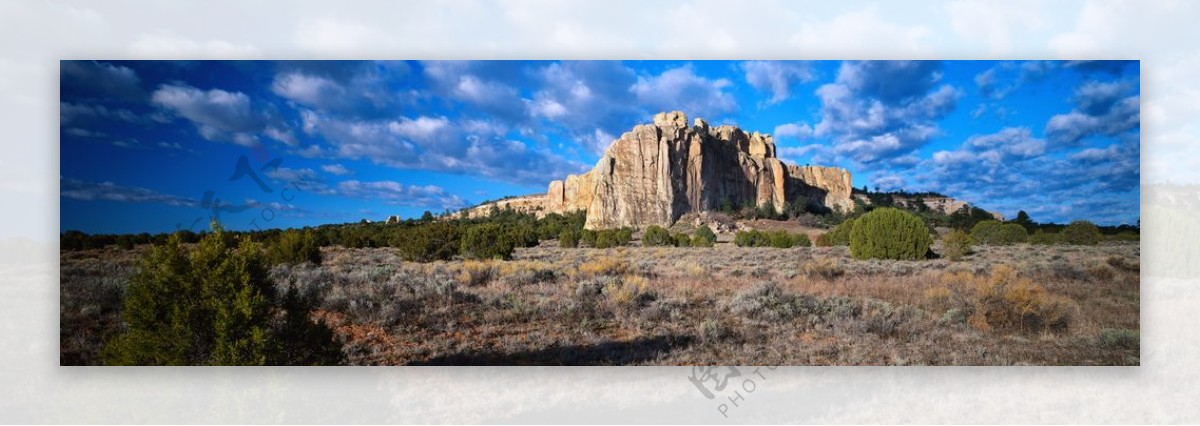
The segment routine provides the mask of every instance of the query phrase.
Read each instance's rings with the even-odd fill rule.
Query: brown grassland
[[[270,273],[278,286],[294,283],[324,296],[314,316],[333,326],[351,365],[1139,365],[1139,243],[1106,243],[1096,246],[981,246],[963,260],[885,261],[852,261],[846,247],[740,248],[723,241],[713,248],[625,247],[606,249],[557,247],[556,241],[544,241],[539,247],[518,249],[512,261],[403,262],[392,249],[322,248],[324,264],[277,265]],[[65,365],[96,364],[102,343],[121,329],[121,297],[145,247],[126,250],[112,248],[61,253],[60,362]]]

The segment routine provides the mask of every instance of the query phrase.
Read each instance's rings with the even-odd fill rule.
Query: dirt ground
[[[352,365],[1139,365],[1139,244],[1110,242],[1099,246],[1033,246],[977,247],[975,253],[956,263],[943,259],[919,261],[852,261],[845,247],[743,248],[724,243],[712,248],[635,247],[565,249],[548,240],[538,247],[518,250],[513,261],[454,261],[423,264],[403,262],[392,249],[323,248],[324,264],[277,265],[271,275],[281,287],[291,281],[324,297],[315,316],[333,326]],[[61,359],[62,364],[96,364],[101,343],[120,329],[120,301],[142,248],[62,252]]]

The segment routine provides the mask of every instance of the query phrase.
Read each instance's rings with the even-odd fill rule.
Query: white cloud
[[[880,162],[889,162],[908,155],[940,133],[936,123],[955,108],[961,92],[950,85],[939,84],[941,78],[940,63],[925,61],[873,61],[869,62],[847,62],[842,64],[835,82],[821,86],[816,92],[822,106],[822,119],[812,128],[815,136],[832,138],[834,152],[864,165]]]
[[[60,81],[63,89],[77,95],[130,100],[142,100],[146,94],[140,86],[141,80],[133,69],[123,66],[109,63],[92,61],[61,61],[60,66]]]
[[[975,155],[968,151],[942,151],[935,152],[932,158],[935,163],[941,165],[951,165],[963,163],[970,163],[975,161]]]
[[[1102,114],[1109,110],[1120,98],[1130,91],[1131,87],[1129,83],[1122,81],[1109,81],[1105,82],[1092,80],[1085,83],[1076,90],[1075,96],[1075,100],[1083,112],[1090,114]]]
[[[415,119],[403,118],[397,121],[392,121],[388,123],[388,130],[400,136],[420,143],[423,145],[432,145],[440,142],[442,134],[446,131],[450,124],[449,120],[445,117],[430,117],[422,116]]]
[[[92,201],[96,200],[141,203],[157,203],[179,207],[195,207],[199,205],[198,200],[161,193],[147,188],[118,185],[110,181],[98,182],[100,183],[60,177],[60,196],[77,200]]]
[[[1002,62],[976,75],[974,81],[979,92],[983,97],[995,100],[1000,100],[1015,92],[1028,83],[1041,80],[1048,72],[1060,66],[1061,62],[1047,61],[1026,61],[1024,62]]]
[[[303,191],[326,195],[335,193],[329,185],[315,170],[308,168],[304,168],[296,169],[284,167],[277,167],[264,173],[265,175],[281,185],[291,187]]]
[[[328,164],[320,166],[322,170],[333,175],[342,176],[353,174],[350,170],[341,164]]]
[[[421,63],[426,77],[431,80],[435,89],[443,95],[497,118],[503,119],[511,123],[521,123],[528,117],[526,103],[514,85],[520,84],[520,70],[514,68],[519,67],[517,63],[477,61],[471,62],[449,61],[429,61]]]
[[[72,136],[81,137],[103,137],[108,135],[104,133],[92,131],[80,128],[65,128],[65,133]]]
[[[478,77],[470,75],[460,76],[457,84],[454,88],[453,93],[461,99],[481,105],[503,103],[506,98],[511,99],[516,96],[516,90],[512,88],[499,83],[493,82],[481,81]]]
[[[346,96],[346,91],[337,83],[327,78],[307,75],[295,71],[283,74],[277,75],[274,80],[271,87],[273,93],[292,101],[308,107],[320,107],[330,102],[338,102]]]
[[[637,81],[634,71],[618,62],[606,61],[572,61],[552,63],[535,71],[537,90],[532,97],[530,111],[536,117],[541,117],[562,128],[589,153],[597,154],[603,151],[613,139],[612,135],[623,131],[652,112],[644,110],[631,99],[630,89]]]
[[[394,181],[379,181],[363,182],[356,180],[347,180],[339,183],[336,187],[336,193],[342,196],[361,199],[382,201],[389,204],[405,206],[426,207],[442,209],[456,209],[467,206],[467,201],[458,196],[450,194],[441,187],[433,185],[408,185]]]
[[[976,108],[972,110],[971,114],[972,118],[979,118],[983,116],[988,110],[988,105],[984,103],[980,103]]]
[[[315,112],[311,110],[300,110],[300,115],[302,122],[302,129],[304,133],[310,135],[314,134],[315,130],[320,119],[320,116]]]
[[[1071,155],[1070,159],[1077,161],[1092,162],[1098,162],[1115,159],[1124,154],[1117,143],[1104,148],[1090,148]]]
[[[540,116],[549,119],[554,119],[566,116],[569,112],[563,105],[552,99],[541,99],[533,103],[531,107],[531,112],[536,116]]]
[[[1082,108],[1086,104],[1092,111],[1084,111],[1076,110],[1068,113],[1055,115],[1047,123],[1044,132],[1051,141],[1063,146],[1070,146],[1077,145],[1086,138],[1098,135],[1113,137],[1140,127],[1140,96],[1134,95],[1114,101],[1103,101],[1104,106],[1098,106],[1095,99],[1080,103]]]
[[[656,76],[639,76],[637,82],[630,89],[640,104],[656,112],[680,110],[693,117],[702,117],[714,120],[722,114],[737,110],[737,105],[732,95],[726,91],[732,84],[728,79],[710,79],[696,75],[690,64],[667,70]]]
[[[880,190],[885,191],[891,191],[905,188],[904,187],[905,181],[901,176],[893,174],[887,174],[877,173],[870,179],[873,185]]]
[[[583,146],[590,152],[595,153],[603,153],[612,143],[616,138],[612,135],[598,128],[593,130],[592,134],[583,136]]]
[[[245,146],[256,146],[259,142],[259,133],[292,147],[296,147],[300,144],[293,132],[262,108],[256,108],[249,96],[240,92],[231,92],[219,89],[202,90],[188,85],[164,84],[151,95],[151,102],[192,122],[201,136],[211,141],[226,141]]]
[[[780,138],[788,137],[803,140],[813,137],[814,131],[810,125],[806,123],[785,123],[785,124],[777,126],[774,130],[775,137]]]
[[[264,134],[268,137],[292,147],[297,147],[300,143],[299,141],[291,130],[272,126],[273,127],[268,127],[264,130]]]
[[[799,147],[795,147],[781,146],[777,147],[777,156],[790,163],[799,165],[818,164],[831,164],[835,161],[835,156],[832,149],[828,146],[820,144],[811,144]]]
[[[745,74],[746,81],[755,88],[761,91],[769,91],[772,95],[768,103],[777,103],[789,98],[794,85],[811,81],[815,79],[815,75],[810,64],[805,61],[748,61],[738,64]]]
[[[121,108],[108,108],[102,105],[93,105],[65,102],[60,102],[60,124],[64,126],[68,125],[91,124],[114,120],[119,120],[134,123],[142,123],[148,121],[144,118],[139,116],[130,110]]]
[[[1028,158],[1042,155],[1046,149],[1046,144],[1044,140],[1034,138],[1029,127],[1009,127],[995,133],[983,135],[974,135],[968,138],[963,147],[978,153],[981,158],[986,159],[994,163],[1011,160],[1013,158]]]
[[[323,156],[328,158],[365,159],[388,167],[420,169],[480,176],[510,182],[541,185],[570,173],[579,173],[584,166],[578,162],[570,161],[546,149],[529,147],[524,143],[503,138],[503,125],[479,120],[451,121],[445,117],[420,116],[415,118],[402,117],[394,120],[351,120],[323,117],[312,120],[314,133],[321,136],[332,146]]]
[[[242,93],[213,89],[206,91],[189,86],[162,85],[151,97],[153,103],[176,113],[194,123],[202,137],[211,140],[226,140],[249,146],[258,141],[254,134],[263,130],[265,122],[261,115],[252,110],[250,98]]]

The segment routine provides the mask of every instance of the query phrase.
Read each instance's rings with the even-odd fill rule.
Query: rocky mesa
[[[853,208],[850,172],[842,168],[788,165],[777,158],[775,144],[771,136],[757,132],[748,133],[737,127],[728,125],[712,126],[698,118],[690,126],[684,113],[676,111],[656,114],[652,124],[639,125],[614,140],[591,171],[551,182],[546,194],[512,198],[477,206],[467,211],[470,216],[486,215],[493,206],[540,214],[586,211],[586,229],[606,229],[626,226],[671,225],[684,214],[718,210],[724,205],[741,206],[749,204],[760,206],[767,202],[781,212],[797,200],[804,200],[810,208],[848,211]]]

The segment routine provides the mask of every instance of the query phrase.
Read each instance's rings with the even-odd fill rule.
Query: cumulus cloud
[[[1046,144],[1044,140],[1034,138],[1030,129],[1026,127],[1008,127],[996,133],[981,135],[974,135],[968,138],[963,147],[973,151],[981,153],[981,158],[990,159],[994,162],[998,162],[1015,158],[1028,158],[1041,155],[1045,152]]]
[[[484,80],[476,76],[466,75],[459,77],[453,88],[452,93],[458,98],[489,109],[501,108],[508,109],[512,106],[521,105],[520,98],[516,89],[501,83]]]
[[[1075,99],[1081,111],[1087,114],[1103,114],[1107,111],[1127,93],[1130,91],[1130,86],[1127,82],[1119,81],[1102,82],[1100,81],[1088,81],[1076,90]]]
[[[411,78],[409,66],[405,62],[337,61],[289,61],[279,63],[270,87],[272,93],[302,107],[324,113],[359,118],[381,118],[393,115],[404,106],[411,104],[418,95],[410,91],[396,90]]]
[[[781,102],[789,98],[793,87],[797,84],[813,81],[816,77],[810,63],[803,61],[746,61],[738,65],[745,74],[746,81],[753,87],[761,91],[767,91],[771,93],[770,104]]]
[[[618,134],[650,112],[642,109],[635,103],[629,90],[637,81],[634,71],[618,62],[606,61],[571,61],[551,63],[537,70],[535,74],[538,87],[530,101],[530,112],[535,117],[546,120],[552,125],[562,128],[570,138],[577,141],[589,153],[600,154],[614,138],[612,134]]]
[[[1075,161],[1090,163],[1095,163],[1113,160],[1118,158],[1126,153],[1123,153],[1121,148],[1117,143],[1104,148],[1089,148],[1073,154],[1069,158]]]
[[[593,130],[590,135],[584,135],[579,138],[584,146],[589,152],[596,153],[602,153],[616,138],[612,135],[598,128]]]
[[[523,123],[528,115],[525,101],[516,87],[525,81],[524,74],[515,63],[496,61],[430,61],[422,63],[424,76],[432,82],[433,89],[446,98],[451,99],[476,110],[512,123]]]
[[[60,196],[76,200],[91,201],[95,200],[140,203],[155,203],[178,207],[195,207],[199,206],[198,200],[163,193],[147,188],[118,185],[110,181],[100,182],[92,182],[75,179],[60,177]]]
[[[458,209],[468,205],[466,200],[456,195],[450,194],[441,187],[433,185],[408,185],[393,181],[376,181],[364,182],[356,180],[347,180],[339,183],[336,187],[336,193],[342,196],[367,200],[378,200],[392,205],[435,208],[440,209]]]
[[[63,132],[71,136],[91,138],[98,137],[104,137],[108,135],[106,133],[79,128],[64,128]]]
[[[1030,165],[1024,160],[1035,159],[1045,153],[1046,141],[1033,137],[1029,128],[1021,127],[1010,127],[991,134],[971,135],[958,149],[936,151],[923,169],[933,171],[935,186],[943,189],[948,188],[956,194],[963,190],[976,189],[963,185],[967,182],[973,182],[973,185],[990,188],[994,185],[1012,185],[1021,180],[1020,170]]]
[[[329,164],[325,165],[321,165],[321,169],[327,173],[338,176],[343,176],[348,175],[353,173],[350,170],[341,164]]]
[[[666,111],[681,110],[693,117],[706,117],[713,119],[725,113],[732,112],[738,108],[732,94],[726,91],[732,84],[729,80],[721,78],[711,79],[696,75],[690,64],[680,67],[667,70],[656,76],[639,76],[637,81],[630,89],[640,104],[654,111]]]
[[[263,135],[292,147],[298,147],[301,143],[290,129],[279,127],[272,125],[263,130]]]
[[[685,65],[656,74],[638,75],[632,69],[617,61],[579,61],[553,62],[532,69],[505,62],[430,61],[421,63],[423,75],[430,83],[430,89],[440,97],[462,106],[461,117],[498,124],[505,131],[514,130],[524,138],[545,143],[547,135],[561,134],[588,154],[599,155],[617,135],[654,113],[667,110],[682,110],[693,116],[715,119],[721,114],[736,110],[736,104],[731,92],[732,82],[726,79],[711,79],[697,75],[691,65]],[[516,87],[529,87],[530,91],[524,94]]]
[[[799,147],[778,146],[777,150],[777,155],[782,159],[790,163],[799,165],[818,164],[833,164],[836,159],[832,149],[825,145],[819,144],[811,144]]]
[[[994,166],[1007,162],[1037,157],[1043,155],[1046,151],[1046,142],[1033,136],[1031,130],[1026,127],[1008,127],[994,133],[971,135],[953,155],[967,155],[968,159],[984,161]],[[948,151],[939,151],[935,156],[946,153]]]
[[[807,123],[787,123],[777,126],[774,130],[774,135],[778,138],[794,138],[800,140],[810,139],[813,136],[814,132],[813,128]]]
[[[323,137],[331,145],[327,157],[353,159],[367,159],[377,164],[398,168],[427,170],[479,176],[515,183],[544,185],[550,180],[581,171],[584,167],[581,163],[570,161],[546,149],[530,147],[526,143],[502,137],[503,126],[475,120],[451,121],[445,117],[420,116],[415,118],[402,117],[398,119],[363,121],[325,117],[312,121],[313,132]]]
[[[241,145],[252,146],[257,142],[256,133],[264,130],[266,121],[262,115],[251,108],[251,99],[242,92],[230,92],[218,89],[202,90],[191,86],[167,84],[162,86],[152,94],[151,99],[154,104],[180,115],[193,123],[202,137],[209,140],[218,140],[231,141]]]
[[[553,99],[548,99],[544,98],[533,102],[531,105],[531,113],[534,115],[550,119],[554,119],[562,117],[568,114],[569,112],[565,106]]]
[[[276,76],[271,87],[273,93],[302,105],[310,107],[327,108],[330,104],[341,103],[346,95],[346,90],[337,83],[329,79],[318,76],[313,76],[292,72]]]
[[[871,181],[874,186],[880,190],[885,191],[891,191],[903,189],[905,185],[905,180],[899,175],[883,173],[877,173],[871,177]]]
[[[143,123],[149,121],[128,109],[120,108],[109,108],[99,104],[94,105],[66,102],[60,102],[60,125],[64,127],[71,125],[93,125],[114,120],[118,120],[133,123]]]
[[[60,86],[62,91],[77,97],[88,97],[137,101],[145,98],[145,92],[140,86],[141,80],[135,71],[127,67],[104,62],[88,61],[60,61]]]
[[[911,99],[923,95],[932,89],[941,78],[940,63],[935,61],[861,61],[843,63],[836,80],[856,93],[890,103]]]
[[[430,117],[422,116],[415,119],[403,118],[397,121],[392,121],[388,122],[389,130],[400,136],[416,142],[421,145],[428,146],[436,144],[441,141],[441,136],[446,132],[450,125],[450,121],[445,117]]]
[[[264,174],[282,186],[286,186],[294,188],[298,190],[328,195],[334,193],[326,180],[319,176],[315,170],[308,168],[304,168],[296,169],[284,167],[277,167],[265,172]]]
[[[909,155],[941,132],[935,123],[953,111],[962,92],[949,85],[941,84],[940,63],[924,61],[843,62],[835,82],[821,86],[816,93],[822,104],[822,119],[814,128],[814,135],[833,139],[835,152],[861,164],[868,165],[887,161]]]
[[[1070,112],[1053,116],[1047,123],[1044,132],[1051,141],[1062,146],[1076,146],[1089,137],[1098,136],[1114,137],[1140,128],[1140,95],[1130,93],[1133,89],[1132,85],[1124,82],[1111,82],[1089,81],[1077,88],[1075,95],[1076,108]]]
[[[1065,222],[1082,218],[1105,223],[1119,223],[1130,220],[1129,211],[1136,211],[1137,193],[1139,186],[1139,150],[1136,136],[1122,137],[1118,142],[1103,148],[1089,148],[1060,155],[1051,155],[1046,141],[1033,136],[1031,130],[1025,127],[1009,127],[994,133],[970,136],[958,149],[939,151],[921,164],[915,176],[920,186],[951,194],[955,197],[979,202],[986,208],[1011,216],[1023,209],[1041,221]],[[1109,204],[1089,205],[1087,199],[1105,198]]]
[[[726,79],[711,79],[697,75],[690,64],[666,70],[658,74],[637,75],[634,70],[617,61],[568,61],[550,63],[530,73],[534,79],[528,83],[537,88],[526,102],[530,116],[545,122],[551,131],[559,128],[589,154],[600,154],[619,135],[638,122],[643,122],[651,115],[661,111],[682,110],[690,116],[716,120],[722,115],[736,110],[736,102],[729,90],[733,83]]]
[[[1059,66],[1059,62],[1047,61],[1026,61],[1022,62],[1002,62],[976,75],[974,81],[981,96],[993,100],[1001,100],[1015,92],[1028,83],[1039,81],[1049,72]]]

